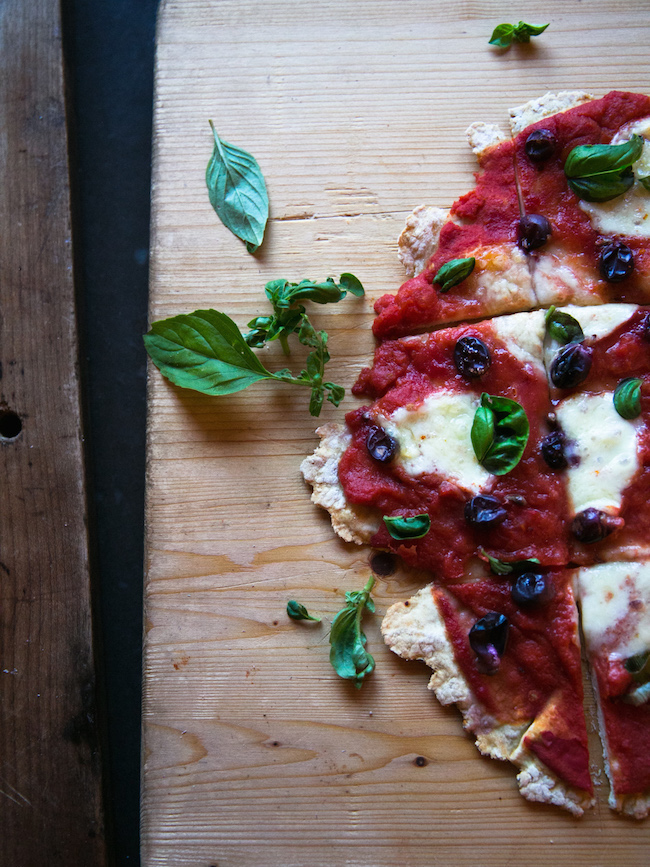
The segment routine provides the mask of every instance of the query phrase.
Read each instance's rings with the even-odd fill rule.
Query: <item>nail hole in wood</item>
[[[0,413],[0,438],[4,440],[12,440],[18,437],[22,430],[22,423],[20,417],[14,412],[10,410],[2,410]]]

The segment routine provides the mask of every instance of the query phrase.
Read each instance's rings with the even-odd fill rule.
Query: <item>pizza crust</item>
[[[449,211],[423,204],[414,209],[407,219],[405,227],[398,239],[398,256],[404,267],[408,277],[412,277],[422,272],[438,246],[440,231],[449,218]]]
[[[433,585],[428,585],[406,602],[397,602],[389,608],[382,622],[381,631],[387,645],[397,655],[408,660],[421,660],[434,670],[428,685],[442,705],[456,704],[462,713],[464,728],[475,736],[475,743],[480,752],[492,758],[509,761],[521,768],[516,778],[522,795],[529,800],[549,803],[563,808],[576,815],[582,815],[585,809],[593,804],[593,800],[588,794],[571,788],[550,773],[535,756],[531,755],[523,745],[523,740],[531,727],[529,721],[519,724],[502,723],[487,713],[472,691],[455,660],[452,646],[447,636],[443,619],[435,602]]]
[[[592,95],[584,91],[561,91],[557,93],[548,92],[544,95],[509,110],[512,135],[515,136],[529,126],[543,119],[590,101],[594,99]]]
[[[331,423],[319,427],[316,432],[321,437],[321,441],[314,454],[303,460],[300,467],[303,477],[313,488],[311,501],[327,510],[330,514],[333,530],[346,541],[361,544],[367,543],[378,530],[379,522],[375,511],[359,506],[353,506],[348,503],[338,478],[338,467],[341,456],[350,443],[351,435],[343,425]]]

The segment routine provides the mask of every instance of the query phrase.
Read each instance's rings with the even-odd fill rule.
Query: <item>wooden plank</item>
[[[0,151],[4,168],[0,204],[0,456],[2,484],[0,518],[0,863],[19,867],[80,864],[100,867],[106,863],[101,795],[101,779],[94,694],[95,686],[74,293],[60,11],[58,0],[5,0],[0,7]]]
[[[312,506],[298,466],[317,442],[305,398],[283,386],[260,385],[223,401],[176,389],[152,370],[149,389],[143,807],[143,862],[146,867],[218,867],[447,865],[497,867],[520,860],[538,865],[642,865],[647,859],[648,827],[616,818],[606,806],[607,790],[594,734],[594,768],[598,775],[598,807],[581,820],[524,801],[517,793],[514,768],[479,757],[453,709],[441,708],[427,691],[427,669],[398,660],[382,645],[378,623],[387,606],[417,589],[397,574],[378,579],[375,596],[379,617],[367,619],[368,640],[378,667],[360,693],[336,678],[328,663],[327,626],[348,589],[362,586],[369,572],[369,551],[334,538],[327,516]],[[313,319],[330,333],[330,378],[349,387],[372,354],[372,301],[403,282],[395,241],[410,210],[423,201],[444,207],[472,186],[474,163],[463,134],[471,121],[507,122],[507,109],[550,89],[649,90],[645,52],[650,34],[650,5],[635,3],[528,2],[516,13],[532,23],[552,22],[545,38],[505,53],[488,48],[487,39],[505,11],[496,0],[453,4],[283,0],[166,0],[159,16],[155,105],[151,319],[212,306],[230,314],[241,326],[264,309],[263,286],[269,279],[335,276],[349,269],[363,281],[369,297],[314,312]],[[252,258],[216,219],[207,199],[203,174],[211,151],[208,117],[226,139],[255,153],[269,184],[272,214],[267,239],[259,254]],[[284,612],[290,597],[325,615],[325,626],[295,625]],[[340,410],[326,406],[321,421],[338,420],[357,403],[348,393]],[[286,363],[273,349],[263,356],[268,365]]]

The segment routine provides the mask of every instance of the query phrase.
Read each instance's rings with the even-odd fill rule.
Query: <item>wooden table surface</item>
[[[514,768],[479,756],[453,708],[442,709],[428,691],[425,666],[396,659],[382,644],[378,625],[387,606],[417,590],[417,578],[378,579],[375,594],[378,614],[364,622],[377,669],[360,692],[338,678],[328,664],[328,623],[344,601],[344,590],[362,587],[369,574],[369,550],[335,538],[326,514],[312,505],[298,465],[317,443],[305,391],[264,383],[229,398],[211,398],[172,386],[150,369],[147,495],[145,669],[142,829],[144,867],[291,867],[477,865],[646,865],[650,825],[626,821],[609,812],[597,736],[592,733],[598,805],[582,819],[524,801],[517,792]],[[411,208],[423,202],[445,207],[472,187],[475,165],[463,132],[473,120],[507,123],[507,108],[554,89],[585,89],[599,97],[612,88],[649,92],[650,2],[523,2],[514,14],[496,2],[433,3],[422,0],[321,0],[166,0],[159,15],[155,102],[151,319],[214,306],[242,326],[265,310],[264,285],[270,279],[322,278],[350,270],[364,282],[368,297],[313,311],[313,321],[330,333],[330,377],[349,391],[338,411],[327,403],[320,421],[340,420],[356,403],[348,388],[372,356],[372,302],[404,280],[395,241]],[[212,149],[209,118],[224,138],[254,153],[267,179],[272,211],[265,244],[254,257],[220,224],[208,201],[203,173]],[[509,17],[551,25],[535,42],[502,52],[487,45],[493,27]],[[285,616],[286,601],[294,597],[325,616],[322,626],[294,623]],[[274,347],[262,356],[269,367],[280,360]]]

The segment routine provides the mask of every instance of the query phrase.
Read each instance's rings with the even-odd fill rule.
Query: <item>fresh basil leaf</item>
[[[650,652],[643,652],[628,658],[624,661],[624,667],[632,676],[638,682],[647,682],[650,678]]]
[[[305,606],[295,600],[290,600],[287,604],[287,615],[294,620],[306,620],[316,622],[320,622],[322,618],[311,615]]]
[[[329,391],[327,399],[330,402],[337,408],[345,395],[345,390],[342,386],[329,382],[324,382],[324,388]]]
[[[644,141],[643,137],[635,134],[630,140],[617,145],[606,144],[584,145],[577,146],[569,153],[564,166],[566,178],[584,178],[605,173],[612,173],[621,172],[630,167],[638,160],[642,153]]]
[[[515,401],[507,398],[482,393],[480,404],[476,411],[471,431],[471,440],[477,460],[492,474],[502,475],[511,471],[520,461],[526,446],[529,434],[529,424],[524,408]]]
[[[227,143],[220,138],[213,123],[209,121],[214,136],[214,149],[206,170],[206,181],[210,202],[216,213],[227,228],[245,243],[249,252],[255,252],[262,243],[269,212],[268,196],[265,181],[259,166],[254,157],[243,149]]]
[[[638,378],[628,378],[620,381],[614,392],[613,398],[614,406],[618,414],[623,418],[629,420],[636,418],[641,414],[641,397],[640,393],[642,380]]]
[[[530,37],[539,35],[545,31],[550,24],[536,26],[520,21],[514,28],[514,40],[521,43],[527,43],[530,41]]]
[[[576,178],[570,178],[568,182],[570,187],[579,198],[589,202],[605,202],[622,195],[634,185],[634,175],[631,168],[627,168],[622,171],[607,172],[586,177]]]
[[[384,516],[383,520],[392,538],[398,540],[402,540],[422,538],[429,532],[431,523],[429,515],[425,513],[409,517],[401,516]]]
[[[437,272],[434,278],[434,282],[440,285],[440,292],[445,293],[451,288],[465,280],[472,272],[475,266],[475,258],[471,257],[467,258],[454,259],[443,264]]]
[[[650,191],[650,175],[645,175],[647,176],[642,176],[638,177],[638,180],[641,184],[646,190]]]
[[[163,375],[176,385],[213,395],[223,395],[237,392],[260,380],[274,378],[273,374],[264,367],[249,347],[236,324],[225,314],[210,309],[196,311],[190,314],[183,314],[153,323],[151,329],[143,338],[148,353]]]
[[[365,648],[367,639],[361,628],[361,619],[365,609],[374,612],[374,604],[370,596],[375,579],[372,575],[361,591],[350,591],[346,593],[346,605],[334,618],[329,636],[330,650],[330,662],[339,676],[345,679],[353,680],[356,688],[361,688],[364,678],[374,670],[375,662],[372,656]]]
[[[483,548],[479,548],[478,552],[480,558],[488,562],[493,573],[499,575],[505,575],[515,573],[520,573],[541,564],[538,558],[531,558],[526,560],[510,561],[503,561],[488,554]]]
[[[498,25],[493,32],[489,43],[498,47],[505,48],[509,47],[513,42],[526,43],[530,42],[530,37],[540,35],[550,24],[535,26],[521,21],[516,25],[505,23]]]
[[[548,310],[545,316],[546,331],[549,336],[560,344],[565,345],[571,343],[578,343],[584,341],[584,333],[577,319],[565,312],[558,310],[552,305]]]
[[[340,283],[344,290],[357,297],[362,297],[365,293],[364,287],[356,276],[350,273],[344,273],[340,275]]]

